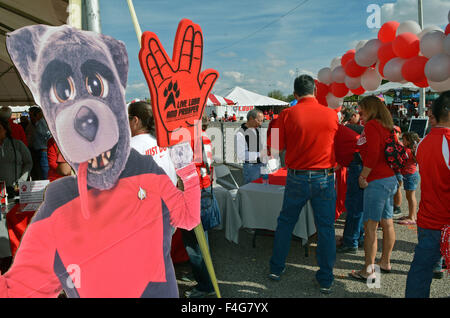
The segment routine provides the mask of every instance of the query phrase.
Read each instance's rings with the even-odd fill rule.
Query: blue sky
[[[200,25],[204,38],[204,56],[202,69],[211,68],[216,69],[220,76],[214,87],[212,92],[225,97],[236,85],[263,95],[275,89],[280,90],[286,95],[292,93],[293,81],[296,76],[305,73],[315,76],[320,69],[329,66],[333,57],[342,56],[348,49],[353,49],[360,40],[377,38],[378,28],[369,29],[366,22],[372,12],[367,12],[367,8],[371,3],[380,6],[381,25],[387,21],[394,20],[401,22],[413,19],[417,21],[417,0],[273,0],[132,0],[142,30],[156,33],[170,57],[179,20],[187,18]],[[127,101],[150,96],[146,83],[138,62],[139,45],[128,8],[127,0],[99,0],[102,32],[124,42],[128,52],[130,64],[126,97]],[[450,6],[450,0],[423,0],[424,26],[436,25],[445,27]]]

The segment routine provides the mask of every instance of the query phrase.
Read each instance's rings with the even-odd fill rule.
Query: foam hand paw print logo
[[[156,127],[157,139],[159,147],[166,147],[176,145],[180,140],[175,137],[180,129],[184,128],[188,129],[192,140],[195,130],[195,126],[201,124],[201,119],[207,99],[218,76],[218,72],[210,68],[201,72],[203,49],[203,38],[200,26],[187,19],[183,19],[179,24],[176,35],[174,45],[173,58],[170,59],[155,33],[146,31],[142,34],[141,43],[142,47],[139,53],[139,60],[150,91]]]
[[[176,81],[173,85],[171,81],[168,86],[164,91],[164,96],[167,97],[167,98],[164,109],[165,110],[170,106],[172,105],[175,109],[176,108],[175,97],[178,98],[180,94],[180,92],[178,89],[178,85]]]

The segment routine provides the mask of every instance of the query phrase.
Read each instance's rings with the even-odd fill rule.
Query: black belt
[[[290,169],[289,167],[288,172],[295,175],[328,175],[334,173],[334,168],[323,169],[317,170],[300,170]]]
[[[261,161],[259,159],[258,157],[257,162],[244,161],[245,164],[261,164]]]

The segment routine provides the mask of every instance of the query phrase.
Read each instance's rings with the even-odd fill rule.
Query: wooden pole
[[[142,33],[137,17],[132,0],[127,0],[128,5],[132,20],[135,30],[138,40],[140,47],[141,45],[141,37]]]

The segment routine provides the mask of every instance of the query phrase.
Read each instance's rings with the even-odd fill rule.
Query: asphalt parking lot
[[[395,224],[396,240],[392,255],[392,271],[387,274],[382,273],[379,286],[369,287],[366,283],[349,277],[350,271],[362,269],[364,262],[364,252],[361,248],[356,255],[348,254],[337,254],[334,270],[335,280],[331,294],[325,295],[320,293],[315,278],[315,273],[318,269],[315,256],[316,242],[315,238],[311,237],[310,255],[307,257],[300,241],[293,240],[287,262],[286,272],[278,283],[267,279],[269,271],[269,260],[272,254],[273,236],[269,231],[256,237],[256,248],[252,247],[253,232],[248,229],[240,229],[239,245],[226,240],[223,230],[211,230],[209,236],[210,250],[222,298],[394,298],[404,298],[406,280],[417,242],[416,226],[410,226]],[[433,279],[430,298],[443,298],[450,297],[450,278],[445,272],[443,279]],[[190,272],[189,263],[175,264],[181,298],[184,292],[196,283],[182,281],[182,277]],[[345,214],[337,220],[335,227],[337,236],[341,236],[344,228]],[[378,230],[378,246],[377,261],[381,254],[382,232]],[[407,212],[407,202],[403,193],[402,211],[405,216]],[[420,189],[416,193],[419,202],[420,198]]]

